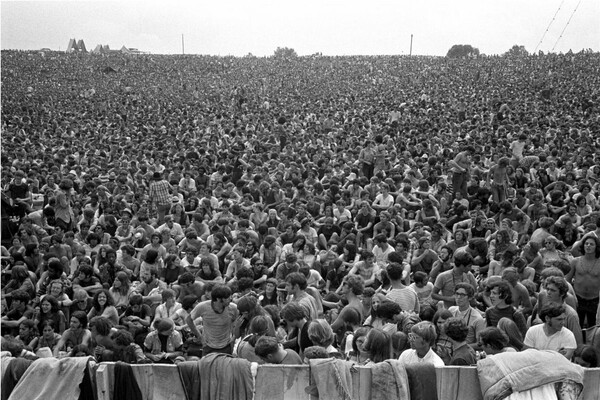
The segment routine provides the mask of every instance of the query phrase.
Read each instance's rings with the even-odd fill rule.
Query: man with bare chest
[[[565,278],[572,283],[578,302],[577,311],[582,329],[587,318],[587,327],[593,327],[596,323],[596,314],[599,302],[600,284],[600,240],[594,235],[588,235],[583,241],[583,255],[574,259],[571,263],[571,270]]]
[[[502,157],[497,164],[491,166],[486,179],[486,183],[489,187],[492,193],[493,201],[498,204],[506,199],[506,192],[508,187],[508,183],[507,168],[509,165],[510,160],[506,157]]]

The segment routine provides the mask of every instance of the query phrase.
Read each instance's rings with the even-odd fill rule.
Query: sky
[[[130,47],[156,54],[199,54],[243,56],[250,53],[256,56],[270,56],[277,47],[292,47],[300,56],[321,53],[325,55],[394,55],[409,54],[412,34],[413,38],[412,55],[444,56],[453,44],[470,44],[485,54],[503,54],[515,44],[525,46],[527,51],[564,52],[585,49],[600,51],[600,0],[356,0],[260,0],[86,1],[0,1],[0,49],[37,50],[43,48],[65,51],[70,38],[83,39],[89,51],[98,44],[109,45],[111,49]]]

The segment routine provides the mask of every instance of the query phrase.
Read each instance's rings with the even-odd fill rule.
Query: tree
[[[285,47],[283,48],[279,47],[275,50],[274,55],[274,57],[279,58],[294,58],[298,57],[298,56],[294,49],[289,48]]]
[[[530,56],[528,52],[523,45],[515,45],[505,53],[504,56],[508,57],[512,57],[517,58]]]
[[[478,57],[480,53],[478,49],[470,45],[464,45],[454,44],[449,50],[446,57],[451,58],[467,58]]]

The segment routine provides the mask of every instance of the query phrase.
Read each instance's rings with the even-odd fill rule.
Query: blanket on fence
[[[78,400],[81,392],[80,386],[83,380],[88,363],[93,357],[70,357],[62,359],[48,358],[41,358],[33,362],[25,372],[10,395],[9,400],[45,400],[50,399],[73,400]]]
[[[579,386],[580,391],[583,387],[584,368],[572,363],[556,351],[529,349],[521,352],[502,353],[480,360],[477,364],[480,385],[484,400],[499,400],[508,396],[512,393],[525,391],[551,383],[570,381]]]

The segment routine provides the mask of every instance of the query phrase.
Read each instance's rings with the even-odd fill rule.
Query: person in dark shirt
[[[306,311],[303,306],[296,302],[290,302],[284,306],[281,312],[281,317],[287,323],[288,328],[292,328],[292,331],[289,336],[289,340],[282,345],[286,349],[292,349],[302,357],[304,349],[313,345],[308,335],[308,320],[306,316]]]
[[[450,318],[445,322],[444,331],[452,343],[453,350],[449,365],[458,365],[467,366],[476,364],[477,361],[475,351],[468,345],[466,341],[469,329],[465,321],[460,318]]]
[[[2,317],[1,326],[3,330],[9,330],[11,335],[16,337],[19,333],[19,325],[24,321],[28,319],[33,319],[34,310],[29,304],[31,297],[26,291],[22,290],[12,291],[12,298],[11,307],[5,316]]]

